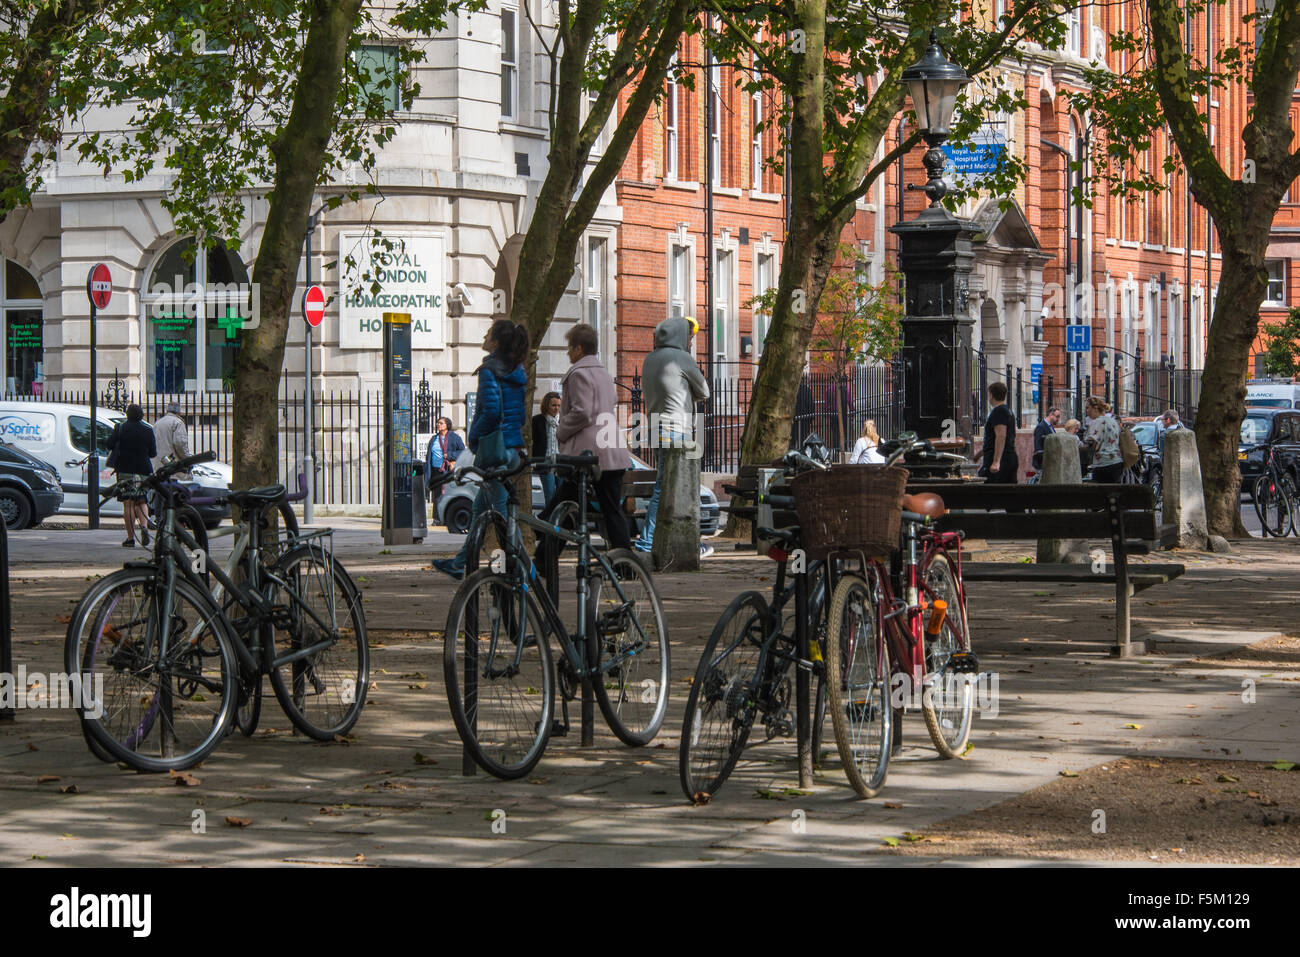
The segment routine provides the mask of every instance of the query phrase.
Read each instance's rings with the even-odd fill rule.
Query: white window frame
[[[763,133],[755,128],[763,118],[762,106],[763,100],[763,94],[761,90],[753,93],[751,97],[751,179],[753,191],[763,193],[763,170],[764,166],[763,143]]]
[[[519,6],[512,3],[502,3],[500,12],[502,41],[500,47],[501,81],[502,100],[508,93],[510,100],[509,109],[506,103],[501,103],[501,120],[518,121],[521,113],[519,104],[520,16]],[[507,31],[505,23],[507,13],[511,13],[513,26],[510,37],[513,48],[513,59],[507,59]]]
[[[763,241],[755,245],[753,269],[752,294],[758,296],[776,287],[779,276],[778,249],[771,239],[770,234],[764,234]],[[766,335],[770,330],[771,314],[755,308],[752,314],[752,335],[754,343],[753,359],[757,360],[762,354]],[[763,276],[765,260],[767,264],[767,276]]]
[[[1158,363],[1162,351],[1161,346],[1162,340],[1161,331],[1160,288],[1158,279],[1153,279],[1146,285],[1146,291],[1143,317],[1146,327],[1146,333],[1145,340],[1148,363]]]
[[[1287,296],[1287,269],[1288,261],[1284,259],[1272,259],[1264,262],[1269,274],[1265,297],[1261,305],[1271,307],[1285,307],[1288,301]],[[1274,276],[1275,268],[1278,275]]]
[[[713,350],[715,362],[725,363],[733,361],[734,351],[732,339],[736,339],[736,299],[735,295],[736,277],[736,261],[735,250],[719,243],[714,245],[713,300],[710,311],[710,320],[713,324]],[[725,282],[723,275],[724,260],[726,265]]]
[[[12,261],[30,275],[39,288],[40,283],[35,274],[20,263],[0,255],[0,345],[4,346],[0,352],[0,380],[3,384],[6,392],[13,392],[9,380],[8,353],[8,311],[13,310],[37,310],[41,312],[42,330],[42,360],[40,364],[41,370],[37,381],[42,382],[42,394],[44,390],[44,343],[43,339],[45,312],[43,299],[10,299],[7,284],[8,263]]]
[[[715,64],[709,75],[710,96],[712,96],[711,127],[709,131],[709,135],[712,146],[710,161],[712,166],[709,171],[710,183],[714,189],[720,188],[721,156],[721,113],[722,103],[720,79],[716,81],[712,75],[715,71],[720,73],[721,66]]]
[[[588,235],[585,242],[582,321],[592,326],[597,332],[599,352],[604,355],[608,352],[605,333],[607,328],[606,291],[606,282],[608,247],[607,236]]]
[[[1082,32],[1082,23],[1081,8],[1077,7],[1064,14],[1066,22],[1066,32],[1065,51],[1075,56],[1079,56]]]
[[[669,63],[667,74],[667,89],[664,114],[665,137],[664,142],[664,178],[676,182],[679,177],[678,132],[678,122],[680,109],[679,88],[676,77],[676,71],[678,59],[675,51]]]
[[[1190,351],[1190,364],[1193,370],[1199,370],[1203,368],[1204,360],[1204,339],[1203,330],[1205,301],[1203,288],[1198,280],[1193,286],[1189,300],[1191,337],[1189,345]]]
[[[668,316],[694,316],[698,305],[693,292],[695,288],[695,240],[685,223],[679,223],[674,231],[668,234],[666,245],[666,308]],[[675,268],[675,258],[681,256],[680,282],[678,272]]]
[[[1183,350],[1183,316],[1184,302],[1183,292],[1179,283],[1175,281],[1171,286],[1168,293],[1168,306],[1169,328],[1168,345],[1170,358],[1175,368],[1180,367]]]

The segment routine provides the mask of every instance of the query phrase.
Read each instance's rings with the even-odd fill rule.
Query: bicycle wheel
[[[478,764],[488,772],[504,780],[526,776],[539,761],[551,733],[554,683],[548,636],[534,602],[516,581],[485,569],[466,578],[457,591],[449,611],[444,643],[444,675],[451,714],[461,739]]]
[[[1293,504],[1285,481],[1275,481],[1270,472],[1266,472],[1257,479],[1254,490],[1254,505],[1265,535],[1284,537],[1290,533],[1293,523]]]
[[[892,742],[893,714],[890,705],[890,672],[884,638],[879,630],[876,610],[867,581],[856,575],[844,575],[836,585],[830,606],[828,637],[826,647],[826,667],[829,704],[837,745],[845,773],[855,792],[863,797],[874,797],[883,786],[887,774]]]
[[[170,613],[165,624],[160,620],[162,595],[151,571],[142,569],[117,581],[71,626],[70,635],[79,636],[79,681],[91,698],[79,710],[84,728],[111,757],[141,771],[183,770],[200,762],[224,736],[235,707],[236,662],[220,614],[209,598],[185,581],[176,581]]]
[[[132,578],[136,571],[132,569],[122,569],[102,579],[85,592],[70,616],[69,624],[65,637],[65,673],[69,675],[79,674],[85,637],[94,623],[96,615],[91,613],[88,609],[101,607],[102,600],[112,594],[116,581]],[[117,760],[106,750],[90,732],[82,712],[77,710],[78,720],[86,744],[95,757],[106,763],[113,763]]]
[[[811,734],[811,748],[814,764],[819,765],[828,698],[826,676],[825,651],[828,629],[827,625],[829,600],[825,562],[819,562],[810,573],[809,592],[810,641],[815,644],[814,659],[821,657],[821,666],[818,671],[813,707]]]
[[[946,758],[960,757],[969,737],[972,716],[974,693],[970,675],[952,673],[947,665],[952,654],[970,650],[965,609],[951,562],[945,554],[935,553],[922,571],[923,594],[930,600],[923,619],[926,660],[926,682],[922,692],[922,710],[933,744],[940,755]],[[946,602],[947,610],[937,636],[929,632],[936,599]]]
[[[666,714],[670,685],[670,665],[668,635],[662,606],[653,581],[629,549],[617,549],[605,555],[618,581],[611,580],[610,570],[599,564],[591,586],[587,635],[588,664],[596,673],[592,680],[597,704],[616,737],[631,747],[645,746],[658,734]]]
[[[269,590],[272,603],[285,607],[289,624],[287,631],[278,631],[273,651],[272,686],[287,716],[302,732],[317,740],[330,740],[351,730],[364,707],[369,678],[369,653],[361,596],[337,561],[317,542],[294,548],[277,563],[272,573],[288,587],[273,585]]]
[[[1286,506],[1285,531],[1281,535],[1300,534],[1297,524],[1296,510],[1300,507],[1300,499],[1297,495],[1297,491],[1294,481],[1290,475],[1283,473],[1280,483],[1281,495],[1285,500]]]
[[[746,744],[758,708],[755,694],[771,626],[771,615],[763,595],[752,590],[737,596],[723,613],[711,633],[696,670],[687,701],[679,749],[680,781],[687,798],[696,803],[706,803],[725,782]]]
[[[263,695],[263,683],[261,674],[240,676],[238,700],[235,716],[235,725],[244,737],[251,737],[255,732],[259,721]]]

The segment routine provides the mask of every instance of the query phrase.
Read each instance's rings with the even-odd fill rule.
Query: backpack
[[[1130,429],[1126,425],[1121,427],[1120,438],[1119,442],[1124,470],[1131,469],[1141,458],[1141,450],[1139,444]]]

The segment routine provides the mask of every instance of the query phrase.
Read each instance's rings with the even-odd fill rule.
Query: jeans
[[[541,483],[543,494],[543,503],[544,507],[550,504],[551,500],[555,494],[557,486],[557,478],[554,472],[549,470],[538,472]]]
[[[489,495],[492,508],[500,514],[505,515],[508,496],[506,486],[500,482],[480,482],[480,488],[475,498],[472,508],[471,528],[480,515],[488,510]],[[460,569],[464,569],[469,541],[468,533],[465,542],[453,560],[453,564]],[[519,461],[519,451],[511,448],[507,453],[507,460],[502,467],[508,469],[517,465]]]
[[[652,548],[663,475],[662,463],[657,472],[656,480],[652,496],[647,506],[643,529],[641,534],[632,544],[636,550],[649,552]],[[659,450],[661,453],[666,445],[680,446],[685,440],[685,436],[677,433],[662,433]]]

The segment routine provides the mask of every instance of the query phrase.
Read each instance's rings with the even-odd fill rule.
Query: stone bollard
[[[656,571],[698,571],[700,560],[699,504],[700,498],[699,486],[700,458],[693,448],[659,448],[662,481],[652,551]]]
[[[1069,433],[1059,432],[1045,438],[1041,485],[1081,485],[1082,478],[1077,439]],[[1060,562],[1064,556],[1077,547],[1078,543],[1072,540],[1056,539],[1039,539],[1037,545],[1037,561],[1044,564]]]
[[[1181,428],[1166,432],[1162,465],[1163,499],[1163,525],[1173,525],[1175,532],[1175,547],[1205,549],[1208,543],[1208,526],[1195,432]]]

